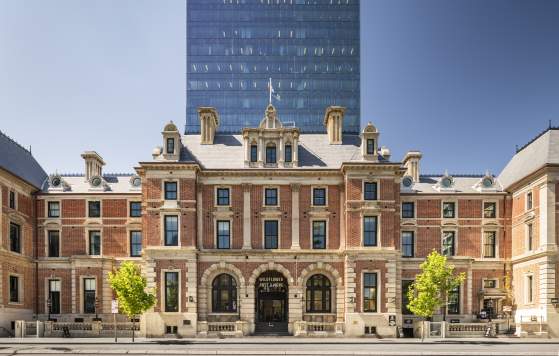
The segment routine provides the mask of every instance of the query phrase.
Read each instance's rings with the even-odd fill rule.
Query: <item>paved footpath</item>
[[[480,338],[456,339],[428,339],[423,342],[419,339],[381,339],[359,338],[305,338],[283,337],[246,337],[219,339],[214,338],[200,339],[153,339],[137,338],[135,344],[128,338],[119,340],[116,345],[112,338],[68,339],[46,338],[28,338],[22,339],[0,338],[0,356],[7,355],[100,355],[231,355],[345,355],[387,355],[391,356],[432,355],[437,356],[450,355],[454,356],[469,355],[507,355],[511,356],[522,355],[559,355],[559,339]]]

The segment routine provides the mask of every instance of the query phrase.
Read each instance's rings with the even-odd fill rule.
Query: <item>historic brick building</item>
[[[0,267],[0,327],[10,328],[10,320],[35,318],[75,321],[109,317],[112,294],[106,274],[126,259],[138,262],[159,299],[155,307],[141,318],[142,331],[149,337],[175,333],[184,336],[220,333],[247,334],[272,332],[305,335],[324,333],[352,336],[368,334],[395,335],[397,325],[407,329],[415,319],[405,308],[405,292],[427,254],[434,249],[443,252],[468,278],[449,298],[448,312],[451,319],[469,322],[489,313],[494,318],[506,315],[512,299],[512,316],[518,325],[542,324],[553,335],[559,334],[559,322],[552,298],[556,298],[557,270],[556,191],[559,162],[559,130],[549,129],[518,152],[498,177],[488,174],[478,176],[420,175],[421,152],[409,151],[401,162],[391,159],[389,149],[379,146],[379,131],[369,123],[359,135],[342,134],[343,107],[328,107],[324,116],[327,134],[303,134],[295,127],[283,126],[274,107],[269,105],[258,128],[246,128],[237,135],[216,134],[220,116],[214,108],[199,108],[201,133],[181,135],[173,123],[167,124],[162,133],[162,147],[155,148],[150,161],[140,162],[132,175],[103,174],[104,160],[95,152],[84,152],[85,173],[77,175],[46,175],[28,152],[2,135],[0,143],[1,228]]]

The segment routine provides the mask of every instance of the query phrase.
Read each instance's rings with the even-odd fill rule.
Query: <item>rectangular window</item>
[[[61,280],[49,280],[49,293],[47,302],[47,306],[50,307],[50,314],[60,314],[60,309],[61,301],[60,297],[61,289]]]
[[[16,204],[15,193],[14,191],[10,191],[9,194],[9,206],[11,209],[15,209],[16,208]]]
[[[375,182],[365,182],[364,185],[364,200],[377,200],[377,183]]]
[[[495,258],[496,256],[496,232],[494,231],[488,231],[484,232],[484,257],[487,258]]]
[[[367,143],[366,149],[367,155],[371,155],[375,154],[374,149],[374,139],[367,139],[366,145]]]
[[[313,205],[316,206],[325,206],[326,204],[326,189],[324,188],[314,188],[313,191]]]
[[[531,275],[527,275],[526,278],[526,304],[530,304],[533,303],[533,276]]]
[[[278,201],[277,197],[278,191],[276,188],[265,188],[265,205],[268,206],[276,206],[278,205]]]
[[[363,242],[364,246],[377,246],[377,216],[364,216],[363,219]]]
[[[443,218],[455,218],[455,203],[453,202],[443,202]]]
[[[166,143],[167,154],[174,154],[175,152],[175,142],[174,138],[167,138]]]
[[[165,312],[178,312],[179,306],[179,291],[178,272],[165,272]]]
[[[20,225],[14,223],[10,223],[10,250],[14,252],[21,253],[21,229]]]
[[[257,162],[258,160],[258,146],[256,145],[251,145],[250,150],[250,161],[253,162]]]
[[[141,202],[130,202],[129,208],[130,210],[130,217],[141,217],[142,210],[141,206]]]
[[[230,204],[230,192],[229,188],[218,188],[217,191],[217,205],[222,206],[229,206]]]
[[[266,149],[266,163],[269,164],[275,164],[276,162],[276,147],[274,146],[267,146]]]
[[[527,224],[527,230],[526,249],[528,251],[532,251],[533,247],[533,225],[531,224]]]
[[[96,307],[96,282],[95,278],[84,278],[83,282],[84,286],[83,305],[85,314],[94,314]]]
[[[55,231],[48,231],[48,257],[59,257],[60,253],[60,247],[59,249],[60,244],[59,231],[53,230]]]
[[[483,211],[483,217],[486,218],[496,218],[496,203],[494,202],[484,202]]]
[[[54,202],[50,201],[52,202],[48,202],[48,217],[51,218],[56,218],[60,217],[60,203],[58,202]]]
[[[292,161],[292,147],[290,144],[286,144],[288,145],[285,145],[284,161],[287,163],[293,162]]]
[[[414,232],[412,231],[405,231],[403,232],[402,233],[402,256],[405,257],[414,257]]]
[[[443,233],[442,246],[442,254],[445,256],[454,256],[455,254],[455,231],[444,231]]]
[[[140,231],[131,231],[130,234],[130,256],[133,257],[140,257],[142,252],[142,232]]]
[[[101,253],[101,236],[100,231],[89,231],[89,255],[100,255]]]
[[[326,247],[326,221],[313,221],[313,249],[325,249]]]
[[[408,295],[408,291],[414,281],[412,280],[402,280],[402,307],[401,305],[402,314],[408,315],[413,314],[408,308],[409,300]]]
[[[218,220],[216,226],[217,224],[217,248],[220,249],[229,249],[230,247],[230,221],[228,221]]]
[[[415,214],[414,203],[412,202],[403,202],[402,205],[402,218],[414,218]]]
[[[88,217],[93,218],[97,218],[101,216],[101,202],[99,201],[89,201],[88,204]]]
[[[363,273],[363,312],[377,312],[377,273]]]
[[[483,282],[483,288],[497,288],[497,280],[493,279],[485,279]]]
[[[19,295],[19,277],[15,276],[10,276],[9,279],[10,280],[9,291],[10,295],[9,296],[10,303],[18,303],[20,302]]]
[[[265,238],[265,249],[277,249],[278,247],[278,221],[274,220],[267,220],[264,222]]]
[[[448,314],[460,314],[460,287],[456,287],[456,288],[449,292],[448,295]]]
[[[177,182],[165,182],[164,185],[164,192],[165,200],[177,200]]]
[[[533,208],[533,197],[532,192],[528,192],[526,195],[526,209],[529,210]]]
[[[165,246],[178,246],[178,216],[164,216],[164,240]]]

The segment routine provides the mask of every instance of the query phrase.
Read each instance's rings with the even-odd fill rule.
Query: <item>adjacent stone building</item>
[[[200,134],[181,135],[172,121],[163,128],[161,147],[154,148],[151,159],[138,164],[133,175],[103,174],[104,160],[95,152],[83,152],[84,174],[47,176],[27,150],[1,135],[1,203],[0,326],[9,329],[11,320],[36,318],[75,322],[109,318],[113,294],[107,282],[107,273],[127,259],[139,263],[158,298],[156,306],[141,318],[142,333],[150,337],[172,334],[187,336],[224,334],[245,335],[268,333],[302,335],[396,335],[398,326],[409,336],[415,318],[406,308],[405,291],[419,271],[419,265],[433,249],[442,252],[468,278],[449,296],[448,317],[453,323],[511,317],[519,335],[533,332],[533,324],[557,336],[559,327],[555,304],[557,277],[556,185],[559,162],[559,130],[549,128],[518,152],[498,177],[488,173],[479,176],[421,175],[421,152],[409,151],[401,161],[392,159],[389,149],[379,145],[381,133],[369,122],[359,135],[342,133],[344,107],[327,107],[324,118],[326,134],[304,134],[296,127],[283,125],[275,108],[269,104],[259,126],[244,129],[237,134],[218,134],[219,114],[215,108],[199,108]],[[5,159],[17,154],[10,163]]]

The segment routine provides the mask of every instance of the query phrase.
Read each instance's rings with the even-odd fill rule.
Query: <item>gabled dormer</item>
[[[379,133],[376,127],[375,127],[370,121],[363,130],[361,134],[361,153],[364,160],[371,161],[378,161],[378,141]]]
[[[299,129],[292,127],[284,127],[277,115],[275,107],[271,104],[268,104],[264,117],[257,128],[246,128],[242,131],[245,156],[245,167],[285,168],[298,167],[298,151]]]
[[[180,150],[182,145],[180,139],[180,134],[175,124],[171,120],[164,128],[162,132],[163,142],[163,147],[161,155],[164,160],[178,161],[180,157]]]

